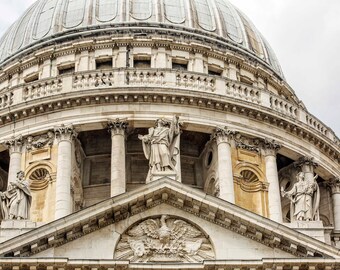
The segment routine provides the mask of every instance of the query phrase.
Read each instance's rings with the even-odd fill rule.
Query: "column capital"
[[[264,155],[267,156],[276,156],[277,152],[281,149],[282,145],[273,139],[270,139],[266,138],[262,140],[260,140],[260,142],[261,148]]]
[[[23,141],[22,136],[18,136],[20,137],[12,137],[9,139],[4,141],[3,143],[9,150],[10,156],[13,153],[21,153],[22,151]]]
[[[118,117],[116,120],[112,120],[108,121],[108,130],[111,134],[111,136],[120,135],[124,136],[125,134],[125,132],[128,126],[128,122],[123,120],[120,120]]]
[[[314,157],[310,157],[302,156],[304,157],[300,157],[295,163],[294,161],[294,166],[297,167],[303,168],[303,167],[307,166],[311,168],[316,168],[318,165],[318,163],[314,161]]]
[[[227,127],[216,127],[211,137],[214,141],[215,139],[218,146],[221,143],[226,143],[230,144],[232,139],[234,139],[236,132],[228,129]]]
[[[74,129],[73,125],[62,125],[54,128],[55,138],[57,139],[58,143],[62,141],[71,141],[75,138],[76,138],[78,134],[77,133]]]
[[[335,194],[340,194],[340,179],[339,177],[335,177],[328,180],[330,181],[327,181],[327,185],[330,189],[332,195]]]

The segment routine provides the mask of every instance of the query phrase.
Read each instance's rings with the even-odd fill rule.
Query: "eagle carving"
[[[145,220],[134,226],[124,233],[117,245],[115,252],[115,258],[122,260],[129,260],[133,262],[175,261],[186,262],[200,262],[204,260],[210,260],[215,258],[213,248],[209,240],[203,232],[194,226],[183,220],[167,216],[163,215],[159,218]]]

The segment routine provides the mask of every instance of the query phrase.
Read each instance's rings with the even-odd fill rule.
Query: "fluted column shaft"
[[[234,185],[232,168],[231,147],[231,140],[234,133],[233,131],[230,131],[225,128],[217,128],[213,136],[215,139],[217,144],[218,160],[218,170],[219,190],[220,188],[219,197],[222,199],[232,203],[235,203]]]
[[[121,194],[126,192],[126,161],[125,163],[126,156],[125,151],[126,153],[125,146],[125,135],[128,124],[127,122],[118,120],[110,122],[109,121],[108,125],[109,130],[111,133],[112,146],[111,151],[111,197]]]
[[[333,206],[334,222],[334,230],[339,231],[340,231],[340,179],[338,178],[334,178],[329,181],[329,185],[331,189],[332,199]]]
[[[55,219],[61,218],[72,213],[72,201],[71,188],[72,166],[72,144],[73,140],[77,135],[72,126],[62,126],[55,128],[55,134],[58,144],[58,157],[57,166],[56,189],[56,200]]]
[[[281,146],[274,141],[265,140],[263,146],[262,150],[265,158],[266,178],[269,184],[268,191],[269,217],[270,219],[279,223],[282,223],[282,210],[280,196],[281,198],[280,191],[279,180],[277,166],[276,155]]]
[[[12,138],[12,139],[5,141],[5,144],[9,150],[10,158],[9,170],[8,175],[8,181],[7,186],[11,182],[15,181],[17,177],[17,173],[22,170],[21,169],[22,148],[22,139],[20,138]]]

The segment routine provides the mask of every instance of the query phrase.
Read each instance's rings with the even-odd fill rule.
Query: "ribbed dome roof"
[[[219,40],[246,51],[265,62],[282,77],[282,71],[275,55],[267,42],[249,20],[227,0],[37,0],[17,22],[13,24],[0,41],[0,65],[10,58],[23,51],[56,39],[63,36],[91,31],[90,35],[95,30],[96,34],[102,30],[115,29],[126,27],[145,27],[149,28],[156,27],[166,28],[174,30],[178,27],[183,31],[199,33]]]

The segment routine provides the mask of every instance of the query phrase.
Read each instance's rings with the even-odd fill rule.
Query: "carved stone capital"
[[[236,134],[236,132],[228,129],[227,127],[216,127],[212,135],[212,138],[214,141],[215,139],[218,146],[221,143],[226,143],[230,144],[231,142],[231,140],[233,140]]]
[[[53,144],[55,137],[55,135],[53,131],[48,131],[47,133],[42,135],[36,136],[28,136],[25,140],[26,149],[29,150],[41,149],[42,148],[46,146],[51,147]]]
[[[125,132],[128,126],[128,122],[127,121],[123,121],[117,118],[117,119],[113,121],[109,121],[108,124],[108,129],[111,134],[111,136],[120,135],[124,136],[125,134]]]
[[[73,125],[67,125],[69,126],[62,125],[54,128],[55,138],[57,139],[58,143],[62,141],[72,141],[78,135],[76,131],[74,129]]]
[[[21,136],[16,138],[14,137],[13,137],[9,139],[4,141],[3,143],[9,150],[10,156],[13,153],[20,153],[22,152],[23,140]]]
[[[330,179],[327,183],[328,187],[329,187],[332,194],[332,195],[335,194],[340,194],[340,178],[338,177],[337,177]]]
[[[275,141],[276,140],[265,138],[264,140],[260,141],[261,148],[265,156],[276,156],[277,152],[279,151],[282,146],[282,145]]]
[[[297,167],[301,168],[301,170],[305,172],[307,171],[311,171],[318,166],[318,163],[315,162],[313,157],[307,157],[303,156],[305,157],[300,157],[295,163],[294,161],[294,166]]]

